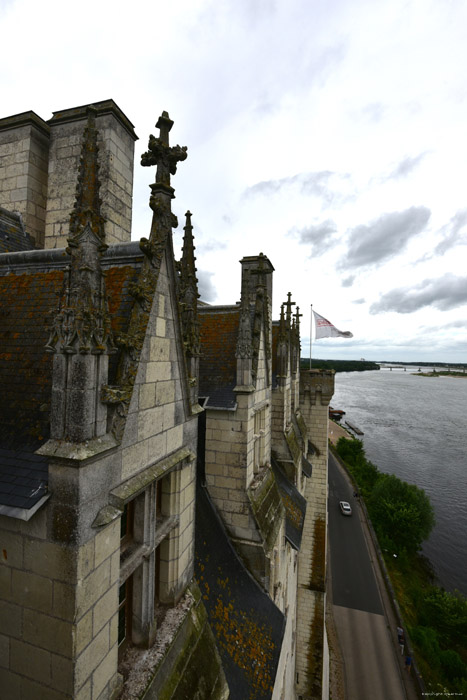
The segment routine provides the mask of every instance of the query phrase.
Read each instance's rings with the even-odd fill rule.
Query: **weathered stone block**
[[[160,433],[163,428],[163,422],[164,412],[161,407],[153,407],[140,412],[138,419],[138,436],[139,440],[144,440]]]
[[[67,582],[74,580],[76,571],[76,561],[73,549],[55,543],[30,539],[26,538],[24,542],[24,568],[32,572],[40,575]]]
[[[75,610],[74,587],[58,581],[53,581],[53,599],[52,612],[54,616],[62,619],[72,621],[75,617]]]
[[[91,608],[77,623],[75,627],[75,641],[74,650],[76,655],[80,654],[82,650],[88,646],[92,639],[92,631],[93,627],[92,622],[93,613]]]
[[[100,597],[110,587],[110,559],[107,559],[85,579],[79,582],[76,591],[77,613],[78,618],[91,608]]]
[[[10,638],[0,633],[0,668],[9,668],[9,662]]]
[[[116,584],[105,593],[96,603],[93,609],[93,636],[96,636],[99,631],[117,614],[118,606],[118,585]]]
[[[141,410],[154,407],[155,405],[155,393],[156,383],[148,383],[140,385],[139,394],[139,405]]]
[[[67,657],[71,657],[73,648],[73,627],[72,623],[60,620],[35,611],[24,609],[24,616],[23,636],[24,640],[43,649],[62,654]]]
[[[50,685],[55,689],[65,693],[73,694],[73,663],[71,659],[67,659],[59,655],[51,653],[51,680]]]
[[[150,344],[150,360],[154,362],[170,362],[170,350],[171,344],[169,338],[152,337]]]
[[[69,700],[70,696],[68,695],[52,689],[52,688],[40,685],[32,680],[27,679],[23,679],[21,684],[22,692],[22,698],[32,698],[35,700]]]
[[[21,700],[21,677],[18,675],[4,668],[0,668],[0,687],[5,698],[9,700]]]
[[[175,385],[174,381],[159,381],[156,385],[156,405],[163,405],[174,402],[175,398]]]
[[[18,568],[22,567],[23,561],[23,538],[20,534],[2,531],[0,537],[0,563],[12,567],[16,567]]]
[[[92,696],[93,700],[97,700],[108,683],[114,680],[117,672],[118,656],[118,648],[116,644],[109,652],[94,672],[92,677],[93,685],[93,692]]]
[[[20,570],[12,570],[12,584],[13,602],[17,603],[18,605],[44,612],[51,612],[52,606],[52,589],[53,585],[50,579]]]
[[[75,665],[75,683],[79,689],[87,680],[90,675],[94,670],[102,661],[106,655],[109,649],[109,629],[107,624],[98,635],[94,637],[92,641],[83,651],[79,656]]]
[[[10,647],[10,669],[19,674],[48,685],[51,681],[50,662],[50,652],[41,649],[33,645],[24,643],[18,640],[12,639]]]
[[[98,533],[94,539],[94,546],[95,556],[94,565],[96,568],[116,551],[120,549],[120,525],[119,521],[115,521],[109,525]]]

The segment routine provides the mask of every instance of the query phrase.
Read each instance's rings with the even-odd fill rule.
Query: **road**
[[[396,649],[388,627],[374,570],[372,560],[362,528],[363,515],[357,501],[353,496],[351,486],[330,452],[329,459],[329,526],[331,589],[334,620],[344,662],[346,693],[347,700],[406,700],[400,665],[396,656]],[[340,500],[347,500],[353,508],[352,516],[342,516],[338,504]]]

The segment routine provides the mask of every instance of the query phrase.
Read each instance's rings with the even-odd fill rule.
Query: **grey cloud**
[[[284,188],[298,186],[303,194],[316,196],[322,198],[326,201],[331,201],[334,195],[329,185],[329,180],[335,174],[331,171],[318,171],[320,172],[303,173],[274,180],[262,181],[247,188],[244,192],[244,197],[265,196],[269,196],[277,194]]]
[[[366,300],[364,299],[366,298],[358,298],[360,299],[353,300],[353,302],[351,303],[362,305],[360,304],[364,304]]]
[[[463,231],[467,224],[467,209],[459,211],[452,217],[450,221],[441,231],[443,238],[434,249],[434,253],[440,255],[444,254],[448,250],[456,245],[463,245],[467,244],[467,231]]]
[[[385,179],[398,179],[406,176],[414,170],[426,156],[428,152],[423,152],[418,155],[413,157],[408,156],[398,163],[397,165]]]
[[[351,287],[353,284],[356,278],[356,276],[355,275],[351,275],[342,280],[341,285],[343,287]]]
[[[293,234],[298,236],[299,243],[310,246],[312,254],[321,254],[333,246],[337,240],[335,234],[337,230],[336,224],[331,220],[326,220],[318,224],[313,224],[298,230],[292,231]]]
[[[441,331],[454,328],[467,329],[467,317],[460,320],[453,321],[445,324],[434,326],[425,326],[423,331],[430,332],[435,332],[439,333]]]
[[[227,248],[227,243],[220,241],[211,239],[207,241],[202,243],[198,247],[198,251],[205,253],[219,251]]]
[[[430,217],[431,213],[427,207],[421,206],[413,206],[401,212],[385,213],[368,225],[359,225],[350,231],[348,252],[346,258],[342,260],[339,265],[340,269],[355,268],[372,265],[391,258],[402,252],[410,239],[419,234],[425,227]]]
[[[432,306],[440,310],[449,310],[467,304],[467,277],[456,277],[451,274],[446,274],[441,278],[434,280],[425,280],[414,287],[408,287],[395,289],[382,296],[379,301],[370,306],[370,314],[376,314],[382,312],[393,311],[397,313],[411,313],[428,306]]]
[[[200,296],[201,300],[205,302],[210,303],[215,301],[217,297],[217,291],[212,281],[212,277],[214,276],[214,273],[201,270],[198,270],[197,274],[198,278],[198,289]]]

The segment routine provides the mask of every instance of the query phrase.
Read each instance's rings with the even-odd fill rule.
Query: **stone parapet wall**
[[[311,370],[300,373],[300,409],[308,431],[308,435],[315,451],[311,458],[313,469],[311,478],[307,480],[306,487],[307,509],[298,567],[298,616],[297,633],[298,637],[297,668],[298,679],[297,692],[304,700],[310,698],[321,698],[323,691],[323,683],[328,676],[324,668],[327,661],[324,620],[327,542],[328,452],[328,423],[329,404],[334,391],[334,371],[324,370]]]

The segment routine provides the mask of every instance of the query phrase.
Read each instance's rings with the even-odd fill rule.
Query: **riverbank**
[[[436,584],[428,560],[415,551],[411,552],[391,544],[392,550],[386,551],[384,560],[375,538],[375,544],[383,571],[389,573],[390,580],[385,578],[393,601],[397,600],[395,611],[400,611],[411,640],[418,662],[418,668],[428,687],[430,692],[446,692],[467,694],[467,599],[458,593],[450,594]],[[369,505],[374,509],[375,503],[370,499],[375,485],[365,480],[361,484],[359,479],[369,467],[377,474],[376,479],[393,478],[378,474],[377,468],[366,460],[363,450],[359,450],[358,459],[354,459],[347,443],[343,442],[338,452],[339,460],[360,491],[366,493],[369,499]],[[341,426],[331,426],[333,444],[341,437],[352,438]],[[422,693],[424,689],[421,677],[417,677]],[[361,496],[361,505],[367,518],[366,507]],[[368,518],[369,530],[374,534],[371,523]],[[387,534],[383,531],[382,537],[386,542]],[[395,551],[399,554],[389,555]],[[381,523],[378,519],[380,532]]]
[[[352,439],[353,435],[339,424],[331,420],[329,420],[328,436],[331,444],[335,446],[340,438],[341,437]]]

